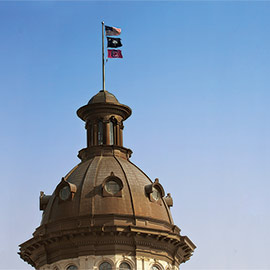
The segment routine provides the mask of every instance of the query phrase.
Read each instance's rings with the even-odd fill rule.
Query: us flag
[[[121,34],[121,29],[119,28],[107,26],[105,26],[105,30],[106,36],[117,36]]]

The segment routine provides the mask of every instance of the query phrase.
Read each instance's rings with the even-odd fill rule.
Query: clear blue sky
[[[125,122],[124,145],[134,151],[132,160],[152,178],[158,177],[166,192],[170,192],[174,198],[173,216],[175,222],[198,247],[190,261],[182,266],[183,270],[243,269],[270,270],[269,250],[270,234],[270,159],[269,127],[270,43],[270,2],[221,1],[149,2],[137,1],[103,2],[73,1],[7,2],[1,1],[0,6],[0,72],[1,94],[0,99],[1,135],[1,194],[0,269],[32,269],[17,256],[18,245],[29,238],[41,219],[38,201],[40,189],[50,195],[59,181],[80,160],[76,157],[77,151],[86,146],[84,124],[76,115],[76,110],[101,89],[101,20],[107,24],[122,28],[123,60],[114,59],[107,62],[107,89],[116,95],[119,100],[133,109],[133,115]]]

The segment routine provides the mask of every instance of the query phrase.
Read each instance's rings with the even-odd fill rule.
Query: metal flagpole
[[[104,22],[102,22],[102,76],[103,90],[105,90],[105,68],[104,53]]]

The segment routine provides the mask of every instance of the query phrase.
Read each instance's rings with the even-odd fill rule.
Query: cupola
[[[123,147],[123,130],[124,128],[123,121],[127,119],[131,114],[131,109],[127,106],[119,103],[114,95],[105,90],[101,90],[100,92],[91,98],[88,104],[78,109],[77,114],[85,123],[85,127],[87,131],[87,148],[83,149],[79,152],[79,158],[85,160],[95,155],[107,152],[108,153],[110,152],[127,158],[131,156],[132,151]]]

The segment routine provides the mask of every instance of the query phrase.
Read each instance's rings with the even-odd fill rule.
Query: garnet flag
[[[113,27],[107,26],[105,26],[105,30],[106,36],[117,36],[121,34],[121,30],[122,29]]]
[[[120,47],[122,46],[121,39],[122,38],[117,38],[107,37],[107,47],[110,47],[115,48]]]
[[[121,51],[121,50],[108,49],[108,58],[123,58]]]

